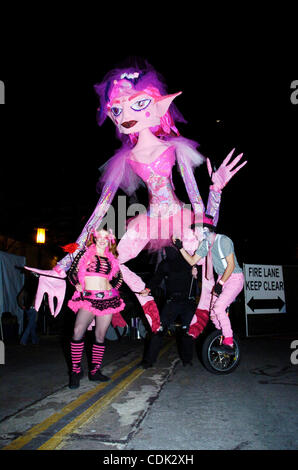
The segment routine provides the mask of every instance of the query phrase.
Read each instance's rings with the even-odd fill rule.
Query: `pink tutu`
[[[136,231],[139,239],[148,239],[148,242],[145,248],[151,251],[156,251],[164,247],[172,244],[172,237],[178,238],[184,241],[191,240],[194,238],[194,232],[190,229],[190,225],[194,222],[194,215],[192,211],[186,208],[182,208],[173,215],[169,217],[153,217],[146,214],[140,214],[134,218],[129,220],[127,230],[131,230],[135,233]]]
[[[121,298],[117,289],[113,289],[108,291],[85,291],[81,293],[77,291],[75,291],[71,299],[68,303],[70,309],[77,313],[79,309],[87,310],[97,316],[100,316],[119,313],[120,311],[124,310],[125,306],[124,302]]]

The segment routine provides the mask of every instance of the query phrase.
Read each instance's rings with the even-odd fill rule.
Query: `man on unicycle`
[[[207,271],[213,268],[218,277],[212,291],[213,296],[210,309],[210,317],[216,328],[222,330],[223,340],[221,345],[217,346],[217,351],[234,354],[233,333],[229,317],[226,310],[229,306],[236,298],[243,288],[244,284],[244,277],[243,272],[237,261],[232,240],[227,235],[216,234],[214,229],[212,217],[205,215],[203,217],[203,239],[199,245],[193,257],[184,249],[181,240],[173,238],[173,242],[187,262],[192,266],[198,263],[202,258],[206,258],[207,267]],[[192,227],[198,224],[193,224]]]

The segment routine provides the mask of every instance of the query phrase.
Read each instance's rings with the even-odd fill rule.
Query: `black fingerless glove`
[[[180,239],[176,239],[174,243],[175,246],[179,249],[181,249],[183,246],[182,241]]]
[[[220,283],[216,283],[214,287],[214,292],[218,297],[222,292],[222,285]]]

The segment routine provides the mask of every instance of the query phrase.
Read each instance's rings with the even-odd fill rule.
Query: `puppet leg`
[[[206,326],[209,320],[209,316],[211,297],[212,290],[214,286],[214,278],[206,279],[205,276],[205,263],[201,263],[202,265],[202,286],[201,291],[200,300],[191,323],[188,333],[196,339],[202,332]],[[221,328],[218,326],[219,330]]]
[[[124,263],[136,257],[148,243],[149,239],[137,232],[133,229],[129,229],[121,239],[117,247],[119,258],[120,267],[124,281],[135,294],[143,309],[147,320],[148,321],[153,332],[157,331],[160,326],[159,312],[153,297],[149,296],[144,297],[136,293],[141,291],[146,288],[144,281],[136,274],[131,271]]]

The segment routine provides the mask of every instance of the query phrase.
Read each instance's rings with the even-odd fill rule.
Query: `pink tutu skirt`
[[[124,302],[121,298],[117,289],[113,289],[105,291],[99,291],[95,290],[89,291],[86,290],[82,292],[75,291],[71,299],[68,303],[68,307],[76,313],[77,313],[79,309],[83,309],[89,311],[95,315],[100,316],[119,313],[120,311],[124,310],[125,306]]]
[[[145,248],[151,251],[156,251],[164,247],[172,244],[172,237],[178,238],[184,241],[194,239],[194,234],[190,227],[194,220],[194,216],[193,212],[186,208],[182,208],[173,215],[169,217],[153,217],[146,214],[140,214],[134,218],[129,220],[128,223],[127,228],[133,230],[139,234],[139,238],[148,239],[148,242]]]

